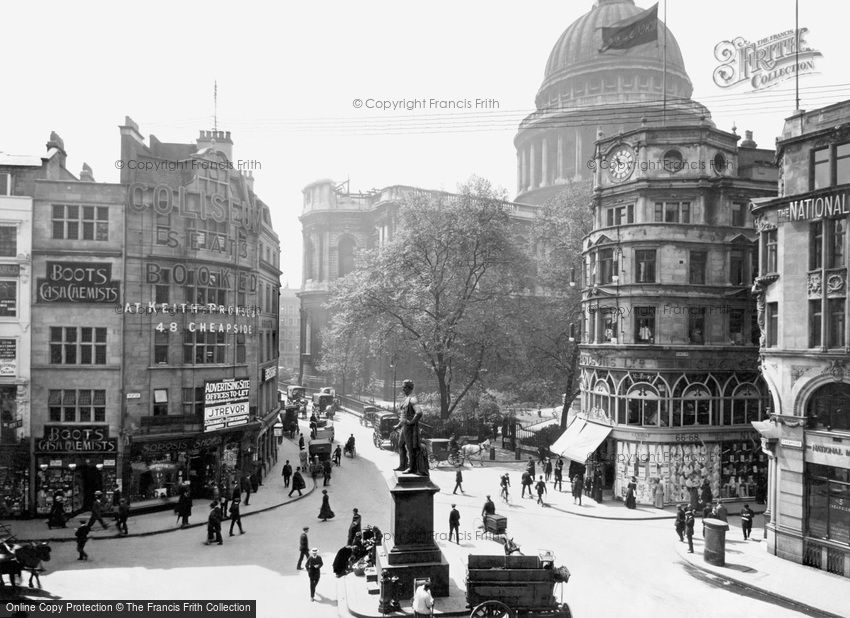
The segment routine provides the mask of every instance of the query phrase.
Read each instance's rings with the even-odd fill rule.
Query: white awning
[[[602,425],[577,418],[568,428],[566,432],[551,446],[550,450],[573,461],[584,463],[589,456],[593,453],[612,430],[611,426]]]

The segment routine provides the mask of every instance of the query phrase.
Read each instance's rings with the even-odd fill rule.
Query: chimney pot
[[[230,140],[231,138],[231,133],[230,131],[226,131],[225,134],[227,140]]]

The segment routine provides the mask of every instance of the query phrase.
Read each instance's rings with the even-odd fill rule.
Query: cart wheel
[[[480,604],[473,609],[469,618],[516,618],[516,613],[510,607],[499,601],[491,600]]]
[[[455,467],[460,466],[461,462],[460,459],[457,454],[453,453],[449,454],[449,455],[447,460],[450,465],[455,466]]]

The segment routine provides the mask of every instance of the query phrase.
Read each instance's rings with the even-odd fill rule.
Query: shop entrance
[[[80,489],[82,500],[82,511],[90,510],[94,499],[94,493],[97,491],[103,491],[103,486],[101,473],[95,465],[87,464],[80,464],[77,469],[81,485]]]

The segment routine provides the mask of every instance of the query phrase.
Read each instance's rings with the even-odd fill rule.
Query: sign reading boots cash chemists
[[[112,263],[49,261],[46,264],[46,278],[37,279],[37,303],[79,303],[114,304],[120,302],[120,282],[112,280]]]
[[[247,424],[249,415],[250,378],[231,378],[221,380],[205,382],[204,413],[204,432]]]
[[[109,427],[105,425],[78,425],[70,426],[49,424],[44,426],[44,437],[36,442],[35,453],[73,453],[102,454],[117,453],[117,438],[109,438]]]

